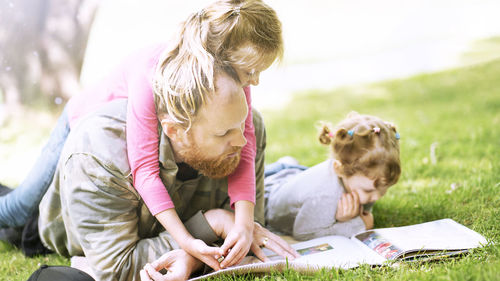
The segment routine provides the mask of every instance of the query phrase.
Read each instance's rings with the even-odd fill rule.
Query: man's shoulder
[[[66,142],[62,157],[67,160],[75,155],[82,154],[92,158],[99,162],[106,167],[113,167],[126,174],[130,169],[128,162],[126,144],[126,123],[127,99],[119,99],[107,103],[95,111],[89,114],[80,121],[76,127],[72,129]]]

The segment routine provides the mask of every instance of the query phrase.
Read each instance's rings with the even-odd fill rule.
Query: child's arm
[[[221,267],[228,267],[239,263],[247,254],[252,243],[255,199],[255,156],[257,152],[255,136],[255,129],[253,125],[252,102],[250,92],[250,87],[244,88],[246,101],[248,106],[248,114],[245,120],[245,131],[243,133],[248,143],[242,148],[240,163],[236,169],[228,178],[228,191],[231,207],[235,207],[235,227],[231,229],[221,248],[227,255],[226,259],[221,263]],[[230,248],[231,252],[227,253]]]
[[[246,145],[242,148],[240,162],[237,168],[232,174],[228,176],[228,194],[230,198],[230,204],[233,209],[236,201],[246,200],[255,204],[256,190],[255,165],[256,149],[256,143],[255,128],[254,128],[252,111],[251,102],[250,87],[244,88],[246,100],[248,107],[248,114],[245,120],[245,126],[244,135],[247,141]]]
[[[254,210],[256,191],[255,169],[256,143],[255,130],[253,124],[253,118],[251,106],[251,102],[250,87],[244,88],[248,109],[248,114],[245,123],[245,129],[244,133],[247,143],[242,149],[240,162],[237,168],[228,178],[228,192],[230,199],[230,203],[235,209],[235,226],[230,232],[221,248],[226,254],[229,249],[232,250],[221,264],[222,267],[227,267],[239,263],[249,251],[252,241],[254,214]]]
[[[359,214],[356,216],[346,221],[340,222],[335,219],[335,215],[337,208],[337,204],[340,202],[336,196],[323,196],[321,197],[311,198],[302,205],[295,219],[293,226],[293,237],[298,240],[307,240],[319,237],[331,235],[341,235],[347,237],[349,237],[359,232],[367,229],[363,220]]]
[[[133,179],[133,185],[138,192],[152,214],[155,215],[160,212],[175,207],[159,175],[159,146],[158,122],[150,80],[145,72],[141,72],[144,66],[139,65],[137,71],[129,74],[128,89],[127,121],[126,126],[127,153]]]
[[[235,203],[235,224],[227,236],[221,248],[221,252],[226,254],[226,258],[220,264],[221,268],[225,268],[239,263],[247,254],[250,248],[252,241],[254,223],[253,220],[254,204],[251,202],[242,200]]]
[[[362,206],[359,201],[359,195],[355,192],[350,193],[342,193],[340,201],[337,196],[324,196],[321,198],[312,198],[303,203],[295,219],[293,230],[293,237],[300,240],[306,240],[328,235],[341,235],[347,237],[351,236],[358,232],[366,230],[368,226],[369,216],[362,217]],[[367,221],[365,223],[364,217]]]
[[[159,141],[158,128],[158,123],[151,86],[147,81],[151,81],[145,75],[142,77],[137,73],[137,77],[131,78],[128,85],[129,97],[127,109],[127,121],[126,128],[127,148],[128,156],[133,178],[133,185],[141,196],[151,212],[185,251],[194,256],[213,268],[217,270],[220,268],[215,256],[219,255],[219,248],[209,247],[202,241],[198,239],[194,239],[185,228],[174,209],[174,205],[159,175],[159,154],[158,145]]]

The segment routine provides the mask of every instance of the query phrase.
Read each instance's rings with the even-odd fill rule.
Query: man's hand
[[[362,211],[360,214],[361,219],[362,219],[365,224],[366,229],[373,229],[374,225],[374,218],[372,213],[367,211]]]
[[[361,208],[359,199],[359,195],[355,192],[349,193],[343,193],[341,198],[338,204],[336,213],[335,217],[336,221],[340,222],[344,222],[349,220],[359,215],[360,215],[360,208]]]
[[[191,274],[202,266],[201,262],[187,253],[183,250],[177,249],[179,250],[173,250],[165,254],[155,261],[150,264],[146,264],[144,268],[140,272],[141,281],[164,281],[183,280],[187,280]],[[166,269],[168,273],[163,274],[158,271]]]
[[[251,247],[252,252],[262,261],[269,261],[269,260],[264,253],[261,247],[265,247],[271,250],[281,256],[289,260],[293,260],[301,255],[294,249],[284,240],[279,236],[273,233],[259,224],[255,223],[253,234],[253,241]],[[264,240],[266,241],[264,244]]]

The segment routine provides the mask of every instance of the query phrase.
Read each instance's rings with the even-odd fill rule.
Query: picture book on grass
[[[481,247],[487,243],[486,239],[478,233],[450,219],[443,219],[414,225],[398,227],[374,229],[359,233],[349,238],[342,236],[327,236],[296,243],[292,245],[302,256],[292,261],[286,261],[272,251],[266,250],[266,254],[272,260],[264,263],[252,256],[248,256],[239,265],[207,274],[193,279],[198,280],[221,275],[236,275],[248,273],[261,273],[273,271],[282,271],[287,268],[296,270],[304,273],[317,271],[322,268],[338,268],[347,269],[356,267],[362,264],[379,265],[392,261],[429,260],[459,255],[467,252],[471,249]]]

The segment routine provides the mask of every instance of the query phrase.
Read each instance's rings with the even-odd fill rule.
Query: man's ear
[[[339,176],[343,175],[343,168],[342,164],[339,160],[335,159],[333,161],[333,168],[336,174]]]
[[[169,137],[169,139],[176,142],[185,140],[184,139],[185,134],[185,130],[177,123],[167,114],[161,114],[163,115],[159,116],[163,132]]]

